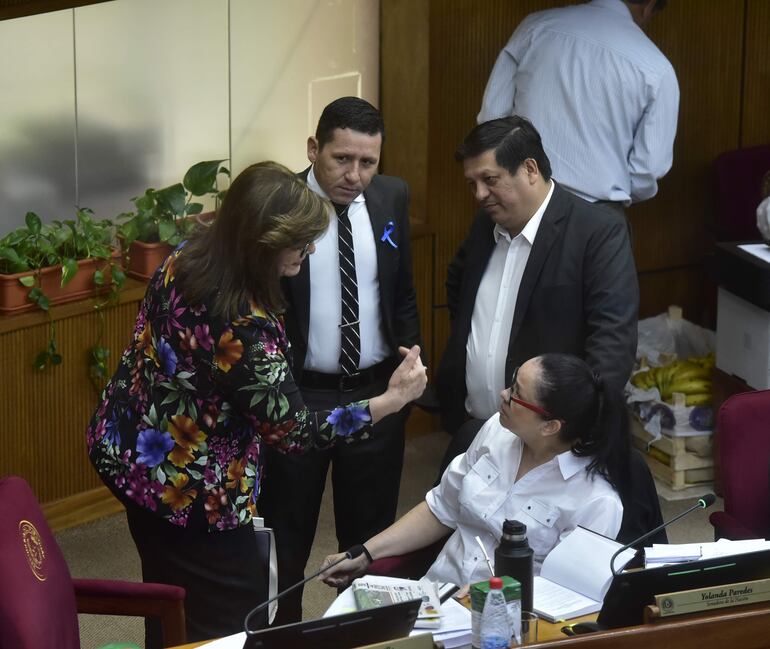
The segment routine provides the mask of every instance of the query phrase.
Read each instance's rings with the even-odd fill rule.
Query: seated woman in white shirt
[[[615,539],[624,513],[619,493],[625,489],[630,455],[628,421],[621,395],[607,387],[583,360],[568,354],[546,354],[529,360],[514,371],[510,387],[502,391],[499,412],[486,422],[465,454],[456,457],[446,470],[439,485],[426,494],[426,499],[387,529],[365,542],[366,554],[343,562],[323,575],[323,582],[339,588],[364,573],[371,560],[416,551],[451,535],[426,575],[433,580],[463,585],[488,578],[489,572],[474,536],[480,536],[490,556],[500,539],[504,519],[515,519],[525,523],[530,544],[533,549],[536,575],[546,555],[578,525]],[[342,557],[340,553],[326,558],[328,564]]]

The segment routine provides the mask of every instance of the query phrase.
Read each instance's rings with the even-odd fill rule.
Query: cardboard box
[[[716,366],[725,373],[738,377],[751,387],[757,389],[770,389],[770,311],[767,311],[720,287],[718,291],[717,336]]]

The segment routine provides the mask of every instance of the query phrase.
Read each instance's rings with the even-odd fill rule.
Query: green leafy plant
[[[110,285],[105,298],[95,303],[95,309],[100,312],[107,305],[117,301],[119,291],[125,280],[125,275],[121,267],[112,261],[114,226],[110,220],[94,220],[92,210],[82,208],[77,211],[75,219],[56,220],[44,225],[37,214],[29,211],[25,217],[25,227],[18,228],[0,239],[0,274],[30,273],[21,276],[18,282],[31,289],[27,297],[49,315],[49,338],[45,348],[36,355],[34,366],[41,370],[51,365],[59,365],[63,359],[58,351],[55,323],[50,318],[51,301],[41,286],[41,270],[53,266],[61,266],[61,286],[68,284],[78,271],[78,261],[90,258],[103,259],[106,264],[94,271],[93,281],[97,287],[104,286],[106,281],[104,268],[110,266]],[[100,330],[98,346],[102,335]]]
[[[172,246],[178,245],[196,225],[195,220],[187,218],[201,213],[203,209],[203,204],[192,199],[207,196],[213,196],[218,200],[223,193],[218,189],[218,179],[221,174],[230,177],[230,171],[222,164],[226,160],[215,160],[196,163],[185,174],[182,182],[158,190],[150,188],[141,196],[131,199],[135,206],[135,211],[121,214],[117,218],[122,221],[117,231],[126,246],[136,240],[147,243],[165,242]]]

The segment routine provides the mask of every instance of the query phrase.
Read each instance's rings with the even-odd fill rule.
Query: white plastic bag
[[[682,319],[682,309],[672,305],[666,313],[639,321],[637,359],[642,366],[636,371],[642,372],[651,367],[663,367],[679,359],[707,356],[715,351],[716,333]],[[671,436],[690,436],[707,435],[713,432],[713,408],[709,405],[686,406],[682,395],[675,395],[672,403],[664,402],[657,387],[641,388],[629,382],[626,387],[626,400],[629,407],[638,417],[646,431],[653,435],[655,442],[663,434]]]
[[[765,242],[770,241],[770,196],[768,196],[760,203],[756,211],[757,219],[757,226]]]
[[[705,356],[714,351],[716,344],[716,336],[714,332],[694,324],[682,318],[682,311],[680,307],[670,306],[667,313],[639,321],[638,326],[638,337],[637,360],[646,359],[648,366],[660,366],[675,358],[686,358],[692,356]]]

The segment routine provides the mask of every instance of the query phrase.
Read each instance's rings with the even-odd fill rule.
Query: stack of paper
[[[696,560],[700,559],[702,555],[701,550],[702,543],[687,543],[685,544],[653,544],[653,546],[645,549],[645,567],[655,567],[672,563],[677,563]]]
[[[702,558],[704,559],[760,551],[770,549],[770,541],[763,539],[754,539],[733,541],[726,539],[719,539],[717,542],[701,544]]]
[[[471,641],[471,611],[456,600],[451,598],[442,603],[442,614],[440,627],[432,632],[434,641],[443,643],[444,649],[453,649],[470,645]],[[416,628],[412,635],[418,633]]]
[[[721,539],[716,542],[691,543],[683,544],[655,544],[649,548],[645,548],[645,567],[651,568],[669,564],[681,563],[689,561],[703,560],[712,558],[759,551],[770,549],[770,542],[763,539],[756,539],[733,541],[726,539]]]

